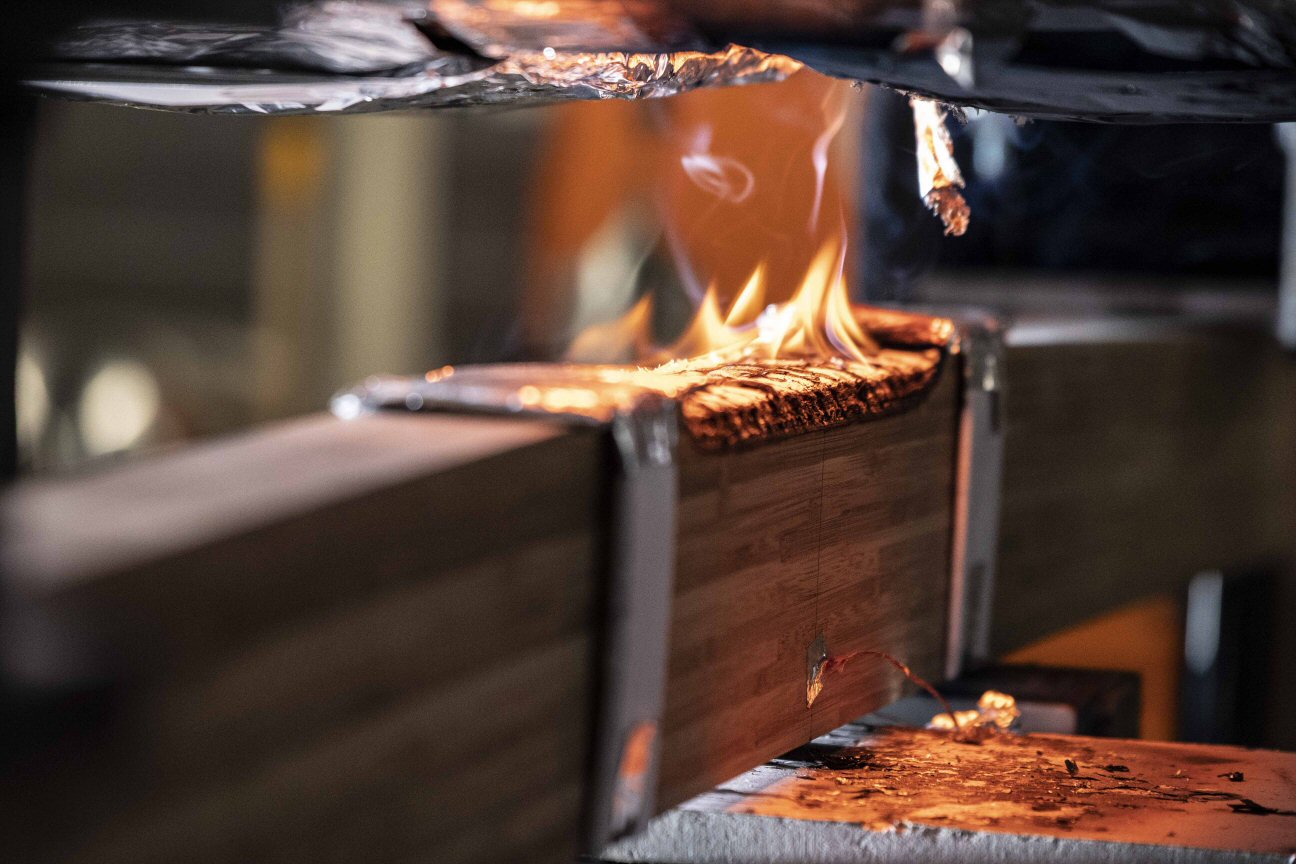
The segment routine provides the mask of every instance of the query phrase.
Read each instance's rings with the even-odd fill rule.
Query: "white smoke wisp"
[[[825,125],[823,130],[816,138],[812,148],[812,163],[815,175],[815,190],[808,223],[808,231],[813,235],[818,227],[819,214],[821,209],[831,144],[844,125],[846,114],[846,103],[831,91],[825,97],[821,107],[824,111]]]
[[[710,152],[711,130],[705,126],[697,130],[687,151],[680,157],[680,163],[687,177],[700,189],[730,204],[741,204],[750,198],[755,188],[755,179],[751,170],[735,159],[715,155]]]

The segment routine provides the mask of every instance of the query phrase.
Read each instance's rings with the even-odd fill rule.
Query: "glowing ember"
[[[927,726],[931,729],[950,730],[958,728],[961,735],[970,739],[980,739],[999,732],[1008,732],[1022,715],[1013,696],[997,691],[987,689],[979,699],[977,708],[949,713],[941,713],[934,716]]]

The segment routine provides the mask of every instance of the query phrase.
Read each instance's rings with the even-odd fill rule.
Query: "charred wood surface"
[[[941,368],[941,351],[934,348],[923,350],[884,349],[865,363],[849,361],[818,363],[784,360],[761,363],[752,362],[731,364],[709,371],[706,381],[680,395],[682,419],[691,437],[703,447],[719,448],[788,437],[897,413],[915,404],[933,384]]]
[[[880,349],[866,361],[837,358],[818,360],[787,359],[739,361],[703,371],[704,377],[678,394],[684,425],[695,443],[706,449],[723,449],[838,427],[854,421],[876,419],[907,410],[917,404],[936,383],[955,332],[950,319],[893,310],[859,307],[856,311],[857,320]]]

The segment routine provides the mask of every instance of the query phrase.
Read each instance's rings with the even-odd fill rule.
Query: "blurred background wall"
[[[41,103],[36,161],[30,196],[28,309],[21,359],[20,408],[25,469],[64,468],[94,457],[239,429],[254,422],[320,410],[335,390],[373,372],[417,372],[443,363],[503,354],[520,279],[531,153],[550,115],[544,111],[397,115],[351,118],[241,118],[179,115],[47,101]]]

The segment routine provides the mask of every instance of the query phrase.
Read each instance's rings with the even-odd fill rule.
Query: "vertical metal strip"
[[[603,649],[598,661],[600,703],[596,707],[592,777],[586,800],[585,847],[594,854],[615,839],[642,828],[654,814],[660,757],[660,723],[665,705],[677,531],[678,477],[676,454],[679,431],[678,404],[653,393],[638,394],[631,404],[620,406],[608,417],[528,413],[516,398],[517,385],[509,378],[473,382],[466,374],[449,379],[376,377],[333,398],[332,411],[344,420],[373,410],[452,410],[524,416],[554,417],[582,425],[610,427],[617,457],[613,475]]]
[[[1275,132],[1286,157],[1286,168],[1285,194],[1276,331],[1279,342],[1289,350],[1296,350],[1296,122],[1275,125]]]
[[[998,546],[1000,500],[1004,459],[1003,376],[1003,338],[998,324],[993,318],[958,320],[958,345],[963,381],[956,463],[948,636],[945,667],[946,679],[956,677],[968,663],[988,659],[995,565]]]
[[[675,456],[678,432],[677,406],[665,398],[643,397],[632,409],[618,413],[611,424],[620,465],[615,487],[605,649],[602,660],[603,700],[599,714],[587,846],[595,853],[611,841],[643,828],[654,812],[660,756],[660,720],[664,710],[674,572],[678,478]]]

